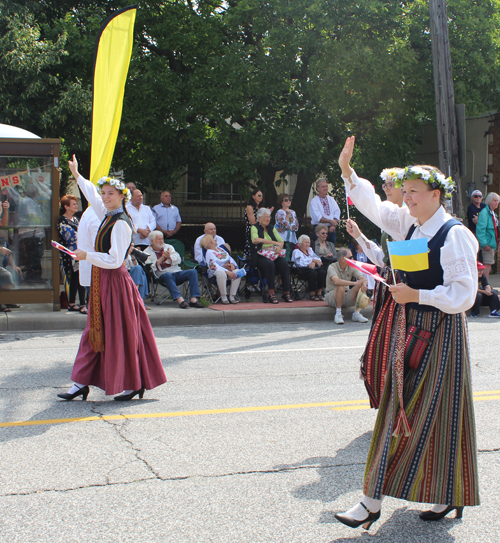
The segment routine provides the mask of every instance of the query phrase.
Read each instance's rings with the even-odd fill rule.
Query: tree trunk
[[[275,182],[274,182],[277,170],[273,166],[267,165],[257,169],[259,175],[261,179],[261,189],[264,194],[264,199],[265,207],[274,207],[274,213],[277,209],[277,196]]]
[[[297,173],[297,182],[293,198],[292,208],[296,213],[299,220],[307,216],[308,214],[307,204],[312,184],[316,180],[316,175],[306,172]]]

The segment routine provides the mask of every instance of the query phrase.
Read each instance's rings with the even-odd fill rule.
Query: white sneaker
[[[368,319],[363,316],[360,312],[355,312],[357,311],[353,312],[352,319],[353,322],[364,323],[368,322]]]
[[[337,324],[341,325],[344,324],[344,319],[342,314],[336,314],[334,319],[334,323]]]

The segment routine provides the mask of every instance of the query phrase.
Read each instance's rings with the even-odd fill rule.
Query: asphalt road
[[[296,324],[235,325],[154,329],[169,383],[146,394],[144,400],[118,404],[94,387],[88,401],[58,402],[55,395],[69,387],[71,369],[80,337],[80,333],[0,334],[0,542],[55,542],[282,543],[316,543],[369,541],[407,543],[498,542],[500,538],[500,424],[499,321],[483,317],[470,323],[473,380],[478,435],[481,507],[466,508],[462,522],[450,518],[437,523],[423,523],[417,514],[427,506],[393,499],[384,500],[381,519],[367,532],[346,527],[335,520],[333,513],[347,509],[361,498],[362,478],[375,412],[369,409],[364,387],[358,376],[359,361],[369,327],[348,322],[342,328],[327,322]]]

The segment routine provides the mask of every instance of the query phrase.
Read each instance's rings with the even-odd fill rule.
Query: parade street
[[[335,520],[334,513],[347,510],[361,499],[364,466],[377,411],[370,409],[358,366],[370,326],[347,321],[343,327],[329,322],[154,328],[168,383],[129,402],[117,402],[92,386],[88,400],[59,401],[55,395],[71,386],[71,372],[81,332],[0,333],[0,542],[5,543],[139,542],[192,543],[328,543],[335,542],[457,543],[498,542],[500,531],[500,421],[499,320],[483,317],[469,321],[472,372],[479,455],[480,507],[465,508],[462,521],[454,519],[454,513],[440,522],[422,522],[417,515],[428,506],[389,498],[383,501],[381,518],[368,531],[349,528]]]

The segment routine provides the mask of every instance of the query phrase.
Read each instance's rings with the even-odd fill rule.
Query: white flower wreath
[[[99,189],[101,189],[103,185],[107,184],[115,188],[124,194],[124,202],[125,204],[129,202],[131,198],[131,193],[129,189],[125,185],[123,182],[117,179],[109,177],[101,177],[97,183]]]
[[[430,169],[416,166],[408,166],[397,173],[395,181],[396,187],[400,187],[404,182],[406,180],[411,180],[422,179],[434,189],[443,189],[446,197],[451,198],[452,193],[456,188],[455,182],[453,181],[451,177],[446,178],[438,169]]]

